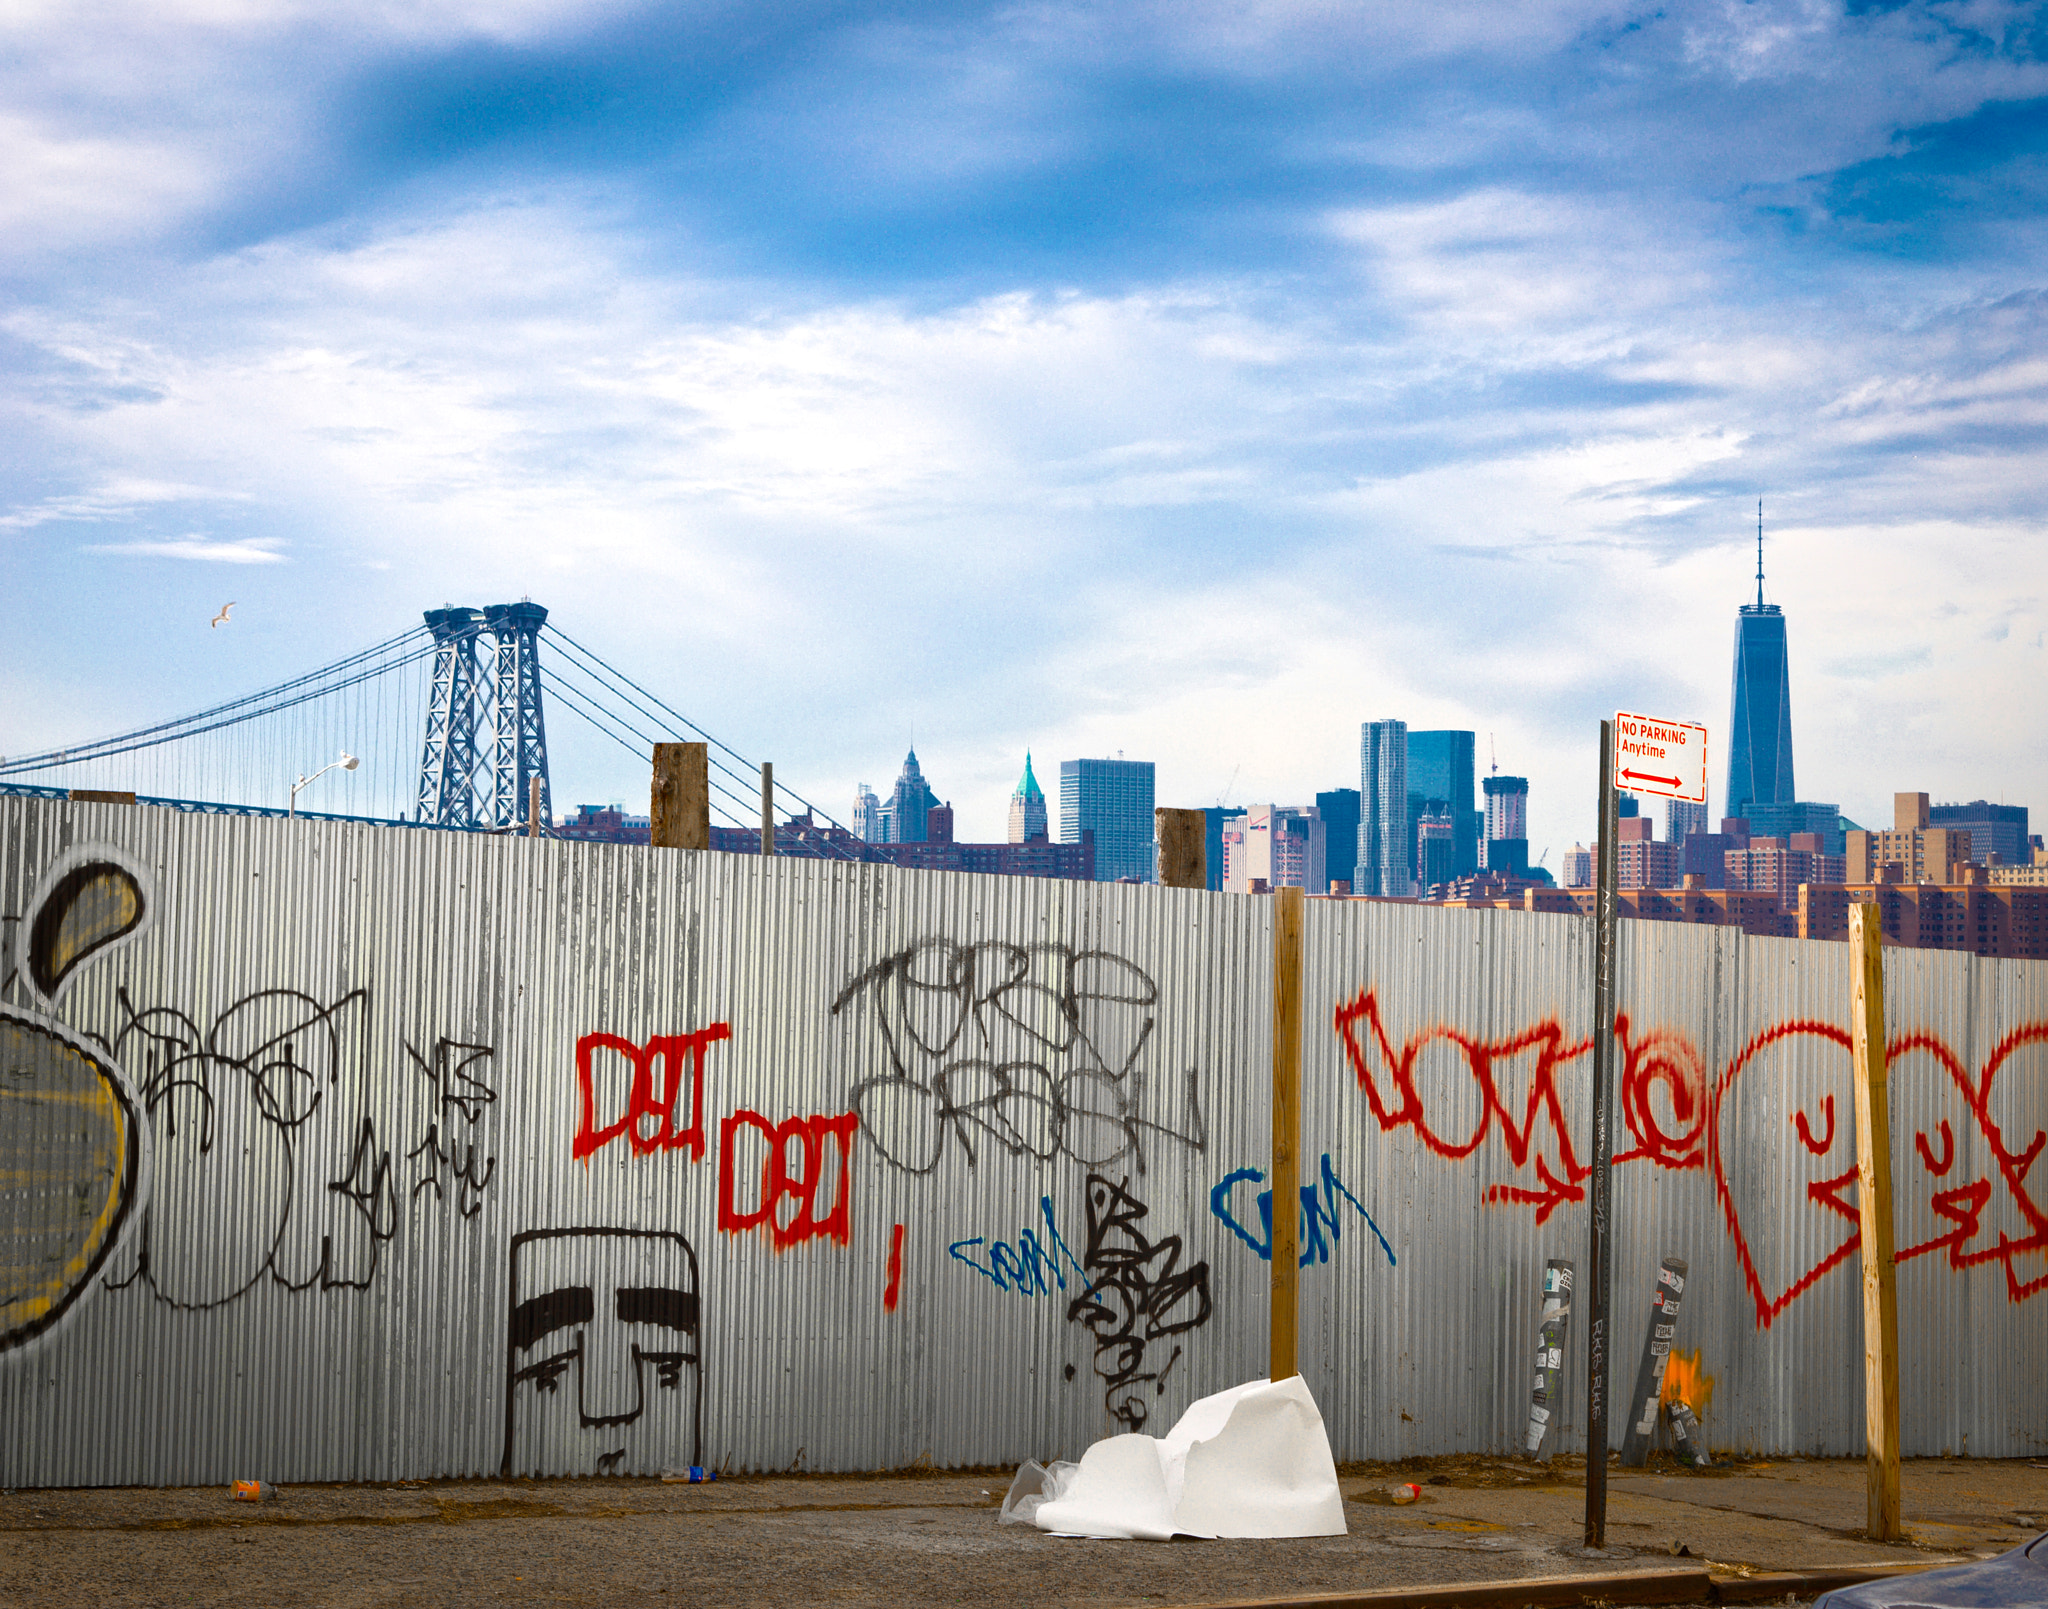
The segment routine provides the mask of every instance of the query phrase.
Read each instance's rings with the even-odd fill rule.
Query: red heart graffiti
[[[1844,1200],[1844,1192],[1856,1184],[1854,1164],[1844,1173],[1808,1182],[1805,1193],[1810,1202],[1844,1219],[1848,1232],[1799,1271],[1778,1291],[1766,1290],[1728,1181],[1722,1137],[1722,1111],[1730,1090],[1763,1050],[1790,1037],[1813,1036],[1847,1051],[1851,1042],[1846,1032],[1822,1021],[1801,1020],[1776,1025],[1755,1035],[1714,1082],[1706,1123],[1707,1163],[1747,1287],[1756,1308],[1760,1328],[1768,1329],[1783,1310],[1860,1247],[1860,1225],[1856,1207]],[[1795,1110],[1789,1119],[1805,1149],[1818,1157],[1831,1150],[1837,1133],[1831,1096],[1820,1105],[1827,1127],[1818,1137],[1806,1112]]]

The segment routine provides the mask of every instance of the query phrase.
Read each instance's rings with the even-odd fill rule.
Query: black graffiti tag
[[[850,1022],[855,1004],[865,1005],[879,1030],[887,1070],[854,1083],[850,1098],[868,1140],[888,1163],[919,1174],[936,1168],[950,1137],[971,1167],[984,1147],[1048,1160],[1058,1155],[1097,1168],[1127,1160],[1143,1176],[1148,1135],[1205,1150],[1207,1138],[1193,1069],[1160,1069],[1151,1051],[1158,1013],[1158,986],[1139,966],[1115,954],[1054,944],[961,943],[932,937],[894,953],[849,980],[833,1003],[832,1014]]]
[[[1212,1308],[1207,1261],[1179,1267],[1184,1245],[1179,1234],[1152,1241],[1138,1228],[1149,1209],[1128,1190],[1128,1179],[1116,1183],[1092,1173],[1087,1180],[1088,1239],[1082,1263],[1091,1284],[1068,1304],[1068,1319],[1089,1329],[1095,1337],[1095,1371],[1106,1383],[1104,1401],[1112,1416],[1131,1432],[1140,1431],[1150,1413],[1145,1386],[1152,1383],[1155,1395],[1163,1393],[1163,1377],[1182,1353],[1178,1344],[1163,1364],[1147,1369],[1149,1346],[1198,1328],[1208,1320]]]

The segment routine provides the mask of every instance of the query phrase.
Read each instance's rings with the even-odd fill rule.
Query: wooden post
[[[1868,1533],[1874,1541],[1902,1540],[1899,1474],[1899,1400],[1896,1303],[1885,1028],[1883,1002],[1882,911],[1876,904],[1857,904],[1848,912],[1852,962],[1852,1048],[1857,1135],[1866,1408]]]
[[[761,852],[763,856],[775,855],[775,827],[773,795],[773,763],[764,761],[761,768]]]
[[[659,743],[655,745],[650,816],[650,843],[657,847],[709,849],[708,746],[704,743]]]
[[[537,774],[529,777],[529,800],[528,837],[542,837],[541,802],[541,779]]]
[[[1298,1304],[1299,1133],[1302,1024],[1302,966],[1304,891],[1298,887],[1281,887],[1272,894],[1274,942],[1271,1123],[1272,1145],[1271,1185],[1273,1206],[1271,1231],[1269,1377],[1275,1381],[1297,1375]]]
[[[1206,850],[1206,813],[1199,809],[1171,809],[1162,807],[1155,810],[1159,855],[1159,882],[1166,887],[1204,889],[1207,885]]]

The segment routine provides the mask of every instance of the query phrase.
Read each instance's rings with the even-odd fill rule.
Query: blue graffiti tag
[[[1063,1292],[1068,1288],[1062,1261],[1073,1269],[1083,1286],[1087,1282],[1082,1263],[1065,1243],[1057,1229],[1050,1196],[1040,1197],[1046,1238],[1043,1242],[1032,1228],[1021,1231],[1014,1246],[999,1239],[986,1245],[985,1262],[977,1260],[971,1249],[985,1246],[983,1236],[954,1242],[948,1246],[949,1255],[996,1285],[998,1289],[1028,1296],[1050,1295],[1055,1288]]]
[[[1329,1154],[1321,1154],[1321,1184],[1300,1187],[1302,1250],[1298,1266],[1329,1262],[1332,1242],[1341,1238],[1342,1224],[1335,1207],[1339,1196],[1351,1203],[1372,1231],[1392,1267],[1397,1260],[1388,1241],[1364,1204],[1343,1185],[1334,1172]],[[1230,1210],[1229,1198],[1234,1187],[1243,1182],[1262,1183],[1266,1176],[1261,1170],[1246,1168],[1229,1173],[1210,1193],[1211,1212],[1263,1260],[1271,1261],[1273,1191],[1263,1191],[1258,1197],[1263,1239],[1254,1239]]]

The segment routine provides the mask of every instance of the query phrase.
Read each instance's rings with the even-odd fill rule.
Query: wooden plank
[[[761,852],[763,856],[775,855],[775,828],[773,794],[773,763],[763,761],[761,769]]]
[[[701,743],[659,743],[655,744],[650,815],[650,842],[657,847],[709,849],[708,745]]]
[[[1189,1609],[1563,1609],[1619,1603],[1634,1605],[1711,1602],[1714,1579],[1703,1566],[1680,1569],[1617,1572],[1433,1586],[1413,1585],[1342,1592],[1204,1602]]]
[[[1868,1533],[1874,1541],[1900,1541],[1899,1408],[1896,1300],[1885,1028],[1883,1001],[1882,918],[1879,906],[1861,903],[1850,910],[1852,966],[1851,1033],[1857,1132],[1866,1410]]]
[[[1302,1023],[1302,955],[1304,890],[1285,886],[1272,894],[1274,935],[1272,1097],[1271,1105],[1273,1218],[1270,1275],[1271,1295],[1269,1377],[1277,1381],[1298,1374],[1299,1145]]]
[[[1159,851],[1159,878],[1162,886],[1199,889],[1207,887],[1206,846],[1206,813],[1200,809],[1175,809],[1162,807],[1155,810]]]

